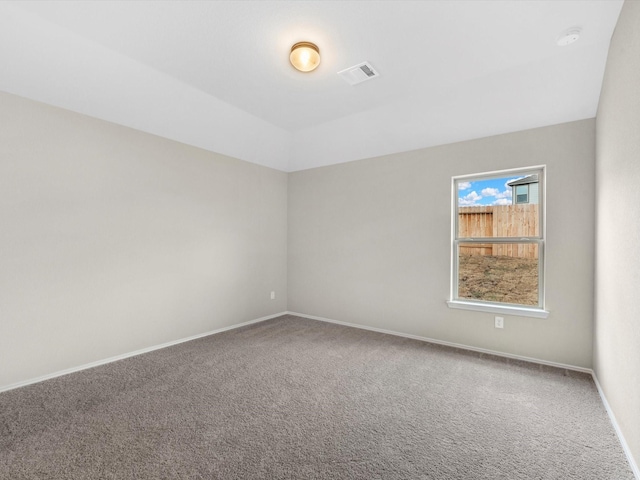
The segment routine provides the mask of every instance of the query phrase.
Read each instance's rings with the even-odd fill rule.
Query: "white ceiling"
[[[0,2],[0,90],[5,91],[274,168],[290,171],[587,118],[595,117],[609,43],[623,0],[433,1],[48,1]],[[289,46],[302,39],[318,44],[323,59],[318,70],[307,74],[296,72],[288,63]],[[343,81],[335,72],[367,60],[380,72],[380,77],[352,87]],[[584,31],[579,41],[565,48],[555,45],[560,32],[576,25]]]

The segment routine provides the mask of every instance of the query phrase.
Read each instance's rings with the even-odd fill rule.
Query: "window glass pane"
[[[507,205],[473,206],[459,206],[458,211],[458,238],[511,237],[539,237],[539,210],[537,204],[527,204],[515,205],[509,204]]]
[[[538,294],[539,284],[538,271],[539,258],[538,245],[529,243],[486,243],[460,243],[458,250],[458,297],[464,299],[534,306],[538,306]]]
[[[528,194],[529,190],[529,186],[527,185],[519,185],[517,186],[516,187],[516,203],[518,204],[525,203],[529,203],[529,196]]]
[[[530,175],[515,175],[490,178],[482,178],[456,181],[456,186],[458,193],[458,211],[457,238],[512,237],[539,237],[539,213],[537,195],[535,202],[529,198],[529,189],[534,186],[537,193],[538,185],[538,174]],[[520,198],[519,192],[524,192],[521,204],[516,205],[513,201],[513,194]]]

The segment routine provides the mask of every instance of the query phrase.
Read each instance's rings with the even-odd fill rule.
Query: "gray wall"
[[[611,43],[597,117],[597,246],[594,369],[637,464],[640,460],[640,254],[640,120],[640,2],[626,1],[624,5]]]
[[[534,358],[588,368],[592,367],[594,238],[594,198],[587,193],[594,189],[595,121],[591,119],[571,123],[292,173],[289,177],[289,249],[288,272],[290,311]],[[494,329],[493,314],[449,309],[445,303],[448,298],[450,281],[451,176],[536,165],[547,164],[547,306],[551,313],[547,319],[506,316],[504,330]]]
[[[0,387],[53,372],[287,310],[286,286],[287,174],[7,94],[0,94]],[[277,300],[270,300],[270,290],[277,292]]]

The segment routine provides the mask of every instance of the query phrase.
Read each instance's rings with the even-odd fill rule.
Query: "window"
[[[544,191],[545,167],[521,169],[453,177],[452,264],[450,307],[519,315],[545,317],[549,314],[544,309],[544,250],[545,244]]]
[[[515,203],[518,204],[529,203],[529,186],[527,185],[520,185],[516,186],[516,199]]]

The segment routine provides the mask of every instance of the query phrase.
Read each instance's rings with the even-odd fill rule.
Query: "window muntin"
[[[452,257],[452,279],[451,298],[453,302],[540,309],[544,309],[544,206],[542,200],[544,196],[544,167],[534,167],[529,169],[523,169],[457,177],[453,178],[454,198]],[[506,184],[528,175],[537,175],[538,181],[535,185],[538,197],[535,204],[514,202],[512,197],[520,192],[529,199],[532,184],[517,185],[515,189]]]

